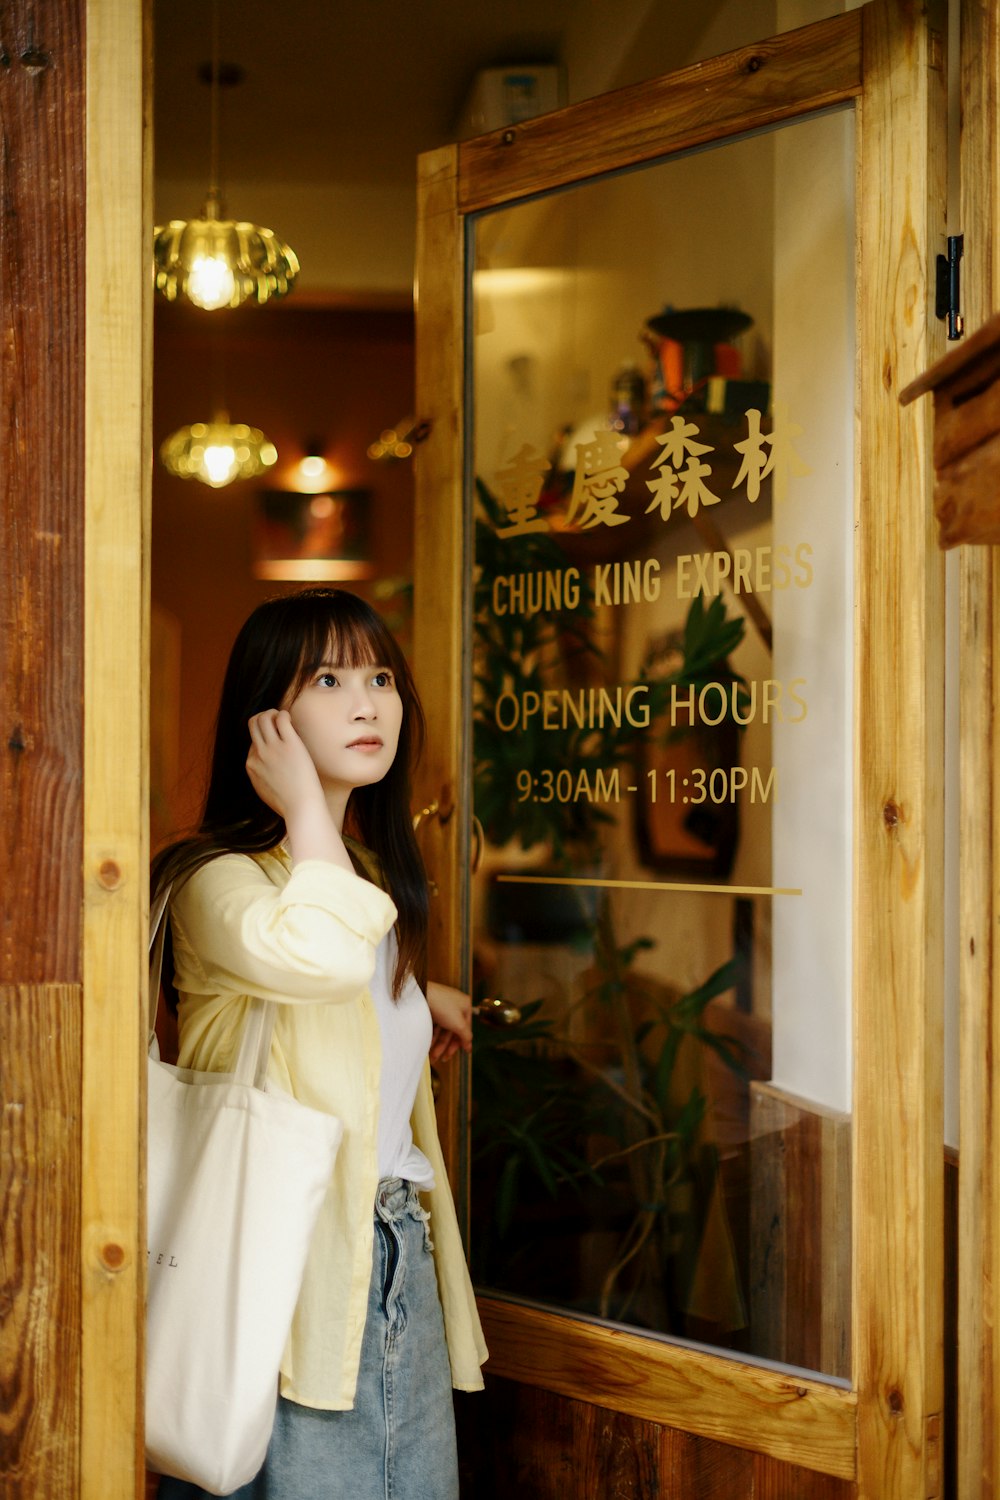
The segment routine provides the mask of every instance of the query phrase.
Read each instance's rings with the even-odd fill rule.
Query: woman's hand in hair
[[[314,807],[326,802],[315,766],[304,743],[294,728],[289,713],[284,710],[269,710],[253,716],[249,722],[251,746],[246,763],[247,772],[254,789],[264,802],[288,822],[303,804]]]
[[[447,1061],[460,1050],[470,1052],[472,1047],[472,1002],[468,995],[450,986],[428,980],[426,988],[427,1001],[434,1023],[434,1030],[429,1054],[432,1061],[441,1062]]]
[[[284,820],[291,848],[293,863],[312,858],[329,860],[352,872],[353,868],[339,831],[332,818],[316,768],[305,744],[295,729],[287,710],[266,710],[249,720],[251,746],[246,763],[247,773],[258,796]]]

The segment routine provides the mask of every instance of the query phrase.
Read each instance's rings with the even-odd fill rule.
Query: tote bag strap
[[[276,1013],[276,1003],[252,997],[244,1026],[234,1072],[236,1083],[250,1084],[259,1089],[264,1088]]]
[[[167,921],[166,916],[171,888],[169,884],[158,892],[150,910],[149,941],[148,1043],[151,1043],[154,1034],[161,980]]]
[[[264,1087],[276,1014],[276,1003],[253,997],[251,1001],[241,1040],[234,1073],[237,1082],[252,1085],[259,1089]],[[158,892],[150,912],[149,976],[149,1022],[148,1041],[150,1045],[154,1036],[167,924],[167,911],[171,890],[169,884]]]

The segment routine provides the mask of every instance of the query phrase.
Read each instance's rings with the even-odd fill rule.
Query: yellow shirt
[[[267,1077],[307,1105],[338,1116],[345,1128],[332,1182],[317,1225],[282,1367],[281,1394],[308,1407],[347,1411],[353,1403],[371,1272],[381,1040],[369,987],[377,945],[395,922],[396,908],[387,894],[372,883],[322,860],[303,861],[293,869],[282,849],[261,855],[224,854],[198,869],[171,897],[170,908],[179,1009],[179,1062],[184,1068],[228,1072],[233,1066],[250,995],[279,1002]],[[438,1138],[428,1064],[423,1071],[411,1121],[415,1143],[430,1161],[437,1184],[427,1197],[453,1382],[458,1390],[482,1389],[480,1366],[487,1356]]]

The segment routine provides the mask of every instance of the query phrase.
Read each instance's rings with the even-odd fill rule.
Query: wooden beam
[[[860,436],[856,555],[857,604],[856,683],[854,998],[855,1033],[853,1382],[858,1395],[858,1481],[862,1500],[891,1500],[939,1494],[942,1404],[943,692],[943,565],[937,548],[931,509],[931,415],[928,402],[900,408],[897,393],[939,354],[942,336],[934,318],[934,261],[944,237],[945,74],[943,5],[904,0],[876,0],[863,8],[865,86],[861,104],[859,383]]]
[[[958,1261],[957,1492],[966,1500],[991,1500],[1000,1490],[1000,1320],[995,1306],[1000,1283],[1000,940],[997,935],[1000,921],[1000,644],[1000,548],[963,546],[959,554],[960,875],[959,882],[960,1089],[959,1254]],[[1000,84],[1000,0],[971,0],[961,6],[961,222],[965,238],[965,313],[971,341],[997,310],[1000,293],[1000,245],[996,233],[1000,203],[1000,142],[998,128]]]
[[[855,98],[861,90],[861,13],[852,11],[806,28],[779,35],[650,81],[631,86],[466,142],[460,146],[460,208],[467,213],[550,189],[781,122],[810,110],[832,106]]]
[[[848,1480],[854,1476],[856,1405],[854,1394],[840,1386],[732,1359],[611,1326],[481,1297],[478,1305],[490,1354],[489,1373],[605,1407]]]
[[[144,1169],[145,940],[148,886],[148,724],[151,351],[149,84],[149,9],[141,0],[88,0],[86,37],[87,109],[86,451],[83,478],[85,521],[84,648],[83,964],[82,1109],[83,1126],[81,1463],[79,1500],[139,1495],[144,1482],[141,1408],[145,1274]]]

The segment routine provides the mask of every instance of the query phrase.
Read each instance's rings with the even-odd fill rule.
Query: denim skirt
[[[414,1187],[399,1178],[381,1181],[376,1198],[373,1267],[354,1408],[350,1411],[318,1411],[279,1397],[273,1433],[264,1466],[256,1479],[234,1491],[229,1500],[458,1500],[458,1477],[451,1379],[426,1212]],[[208,1500],[209,1493],[186,1481],[165,1477],[160,1480],[158,1500]]]

